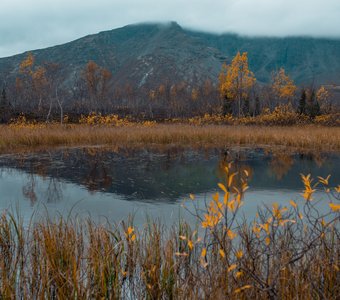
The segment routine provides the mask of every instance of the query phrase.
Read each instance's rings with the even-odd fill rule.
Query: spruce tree
[[[306,109],[308,114],[310,117],[311,118],[316,118],[314,117],[320,114],[320,106],[316,98],[316,93],[314,88],[312,88],[308,101],[307,109]]]
[[[256,96],[255,101],[255,116],[259,115],[260,113],[260,100],[258,96]]]
[[[249,98],[248,96],[244,98],[242,110],[243,110],[243,114],[244,116],[248,116],[250,111],[250,103]]]
[[[305,88],[304,90],[303,88],[299,102],[298,111],[299,115],[304,114],[306,113],[306,99],[307,97]]]
[[[9,121],[10,117],[10,104],[7,98],[7,96],[5,88],[3,88],[0,99],[0,122],[4,123]]]
[[[223,115],[224,116],[225,116],[229,114],[232,114],[232,101],[226,94],[223,98],[223,108],[222,106],[223,113],[222,111]]]
[[[314,116],[316,116],[320,115],[321,109],[320,110],[320,105],[317,99],[316,98],[314,105]]]

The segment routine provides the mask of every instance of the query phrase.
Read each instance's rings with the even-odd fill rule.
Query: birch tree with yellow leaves
[[[323,86],[322,86],[317,90],[316,95],[316,100],[320,103],[321,109],[324,113],[330,113],[332,109],[331,108],[332,105],[330,99],[330,94],[328,90]]]
[[[33,80],[32,76],[34,73],[34,68],[33,70],[35,60],[33,54],[29,52],[27,55],[20,64],[19,67],[19,77],[16,78],[16,91],[21,101],[22,106],[26,108],[26,109],[31,108],[32,108],[33,94],[33,90],[32,88],[33,84]]]
[[[293,81],[285,72],[284,68],[280,68],[280,70],[274,73],[272,77],[272,88],[273,92],[276,97],[277,98],[281,100],[287,100],[288,103],[291,103],[293,97],[297,89]]]
[[[219,79],[219,87],[220,93],[226,102],[230,101],[236,101],[238,105],[238,114],[240,118],[241,112],[241,102],[248,98],[250,93],[251,88],[254,86],[256,79],[253,73],[249,69],[247,52],[242,53],[238,52],[232,61],[230,65],[223,64],[222,71],[220,74]]]

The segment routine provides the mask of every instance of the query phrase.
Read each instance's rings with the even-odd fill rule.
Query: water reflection
[[[284,191],[297,194],[301,189],[300,173],[306,174],[311,173],[314,177],[332,175],[330,182],[332,186],[340,182],[340,156],[335,154],[304,155],[296,154],[289,154],[282,152],[269,153],[260,149],[241,149],[189,151],[175,148],[164,151],[128,150],[113,151],[109,149],[99,148],[77,148],[41,152],[33,154],[6,155],[0,156],[0,189],[1,193],[0,202],[0,209],[4,209],[14,201],[26,201],[32,208],[38,201],[47,204],[56,204],[58,208],[66,207],[80,200],[93,201],[84,209],[93,210],[97,204],[105,215],[113,206],[117,214],[119,201],[119,211],[132,209],[144,205],[163,205],[163,209],[170,205],[177,204],[191,193],[207,197],[216,190],[217,183],[224,180],[224,167],[227,162],[234,161],[233,167],[238,173],[236,179],[240,180],[240,174],[246,170],[250,179],[249,183],[251,192],[259,191],[249,196],[262,201],[274,192],[283,196]],[[125,205],[123,201],[131,202]]]

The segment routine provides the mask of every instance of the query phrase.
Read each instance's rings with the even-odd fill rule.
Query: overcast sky
[[[330,37],[340,37],[340,0],[94,0],[0,0],[0,57],[12,55],[28,50],[47,47],[70,41],[88,34],[119,27],[129,24],[150,21],[162,22],[171,21],[176,21],[184,27],[219,33],[224,32],[233,32],[245,35],[266,35],[275,36],[302,35]]]

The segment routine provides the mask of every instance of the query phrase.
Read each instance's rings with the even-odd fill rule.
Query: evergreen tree
[[[245,97],[243,103],[243,108],[242,106],[243,114],[244,116],[248,116],[250,111],[250,104],[249,97]]]
[[[308,101],[306,110],[308,114],[311,118],[316,118],[314,117],[320,114],[320,106],[317,100],[316,99],[316,93],[314,88],[312,88],[311,91]]]
[[[321,110],[320,109],[320,105],[317,99],[316,98],[314,105],[314,109],[313,109],[315,117],[316,116],[320,115]]]
[[[225,116],[229,114],[232,114],[232,100],[227,97],[229,96],[225,95],[224,94],[223,101],[223,105],[222,110],[223,116]]]
[[[255,113],[254,111],[255,116],[259,115],[260,113],[260,100],[258,96],[256,96],[255,101]]]
[[[3,122],[8,122],[10,118],[10,104],[7,98],[6,92],[5,88],[3,88],[0,99],[0,122],[5,123]]]
[[[304,114],[306,113],[306,100],[307,96],[305,88],[304,90],[303,88],[299,102],[298,111],[299,115]]]

